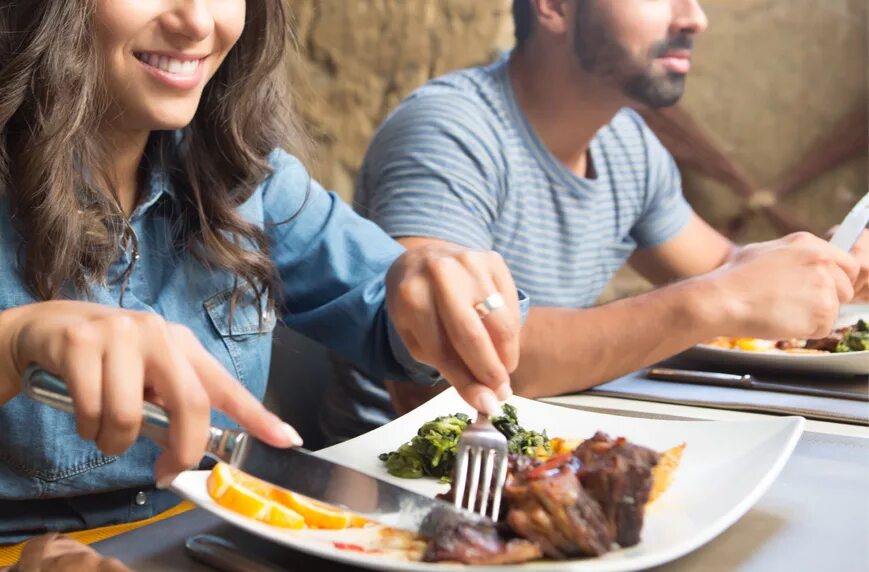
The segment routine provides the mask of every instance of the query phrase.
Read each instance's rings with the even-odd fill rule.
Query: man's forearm
[[[722,308],[713,302],[718,298],[709,289],[715,286],[699,281],[687,281],[639,296],[588,309],[532,308],[522,332],[520,364],[512,377],[514,392],[527,397],[536,397],[582,390],[669,357],[717,334],[715,325],[721,318]]]

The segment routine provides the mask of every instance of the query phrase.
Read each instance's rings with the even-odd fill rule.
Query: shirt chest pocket
[[[258,304],[252,296],[243,296],[233,305],[233,289],[229,288],[207,299],[203,304],[208,320],[228,353],[232,368],[230,370],[250,391],[259,397],[263,396],[269,368],[272,335],[276,322],[275,310],[268,307],[267,300],[263,299]]]

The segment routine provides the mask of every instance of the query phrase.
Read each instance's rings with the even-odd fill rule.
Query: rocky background
[[[722,149],[761,186],[769,185],[794,166],[813,145],[859,105],[866,106],[869,63],[867,0],[706,0],[702,2],[712,23],[708,31],[697,43],[694,68],[683,105]],[[485,63],[513,43],[509,0],[290,0],[297,22],[299,56],[295,78],[297,107],[307,121],[315,142],[312,170],[325,185],[352,201],[353,179],[370,138],[380,121],[407,93],[430,78],[454,69]],[[784,199],[782,204],[797,216],[822,229],[837,223],[867,187],[869,162],[864,154],[834,169]],[[685,192],[698,213],[721,228],[742,204],[731,191],[686,169],[684,173]],[[740,240],[773,238],[777,233],[763,216],[751,216]],[[620,274],[607,297],[635,292],[647,286],[627,271]]]

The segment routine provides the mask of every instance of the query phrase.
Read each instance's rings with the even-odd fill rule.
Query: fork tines
[[[460,439],[457,449],[454,490],[455,494],[454,503],[456,507],[465,509],[490,518],[497,522],[500,510],[502,490],[505,483],[508,464],[506,439],[491,423],[485,415],[480,414],[475,422],[468,426]]]

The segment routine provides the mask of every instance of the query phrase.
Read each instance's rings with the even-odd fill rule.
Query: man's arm
[[[850,299],[853,293],[852,281],[859,271],[854,259],[817,238],[803,233],[772,242],[713,272],[667,286],[646,294],[587,309],[532,307],[521,335],[520,364],[511,379],[515,393],[528,397],[534,397],[579,391],[659,361],[715,336],[752,336],[768,338],[818,337],[827,333],[836,318],[839,303]],[[402,408],[407,409],[436,393],[409,390],[410,400],[402,398]],[[408,249],[440,241],[416,236],[399,239]],[[390,391],[405,394],[401,384],[391,384]]]
[[[713,228],[696,214],[692,214],[690,221],[676,236],[660,245],[654,247],[638,249],[629,259],[629,265],[655,285],[660,286],[682,279],[713,271],[731,259],[738,250],[737,246]]]

